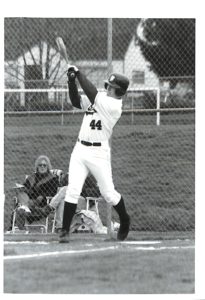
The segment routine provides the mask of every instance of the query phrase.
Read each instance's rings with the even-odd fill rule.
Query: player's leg
[[[117,192],[114,186],[113,180],[112,177],[112,172],[110,160],[98,158],[97,158],[91,162],[89,162],[89,167],[91,172],[96,179],[98,183],[101,194],[106,201],[112,205],[118,214],[119,215],[120,223],[120,227],[118,233],[118,238],[119,240],[123,240],[127,237],[129,230],[130,222],[130,218],[126,210],[124,200],[120,193]]]
[[[61,243],[68,242],[69,231],[73,217],[76,211],[78,200],[80,196],[82,189],[83,185],[88,174],[88,170],[86,166],[83,164],[82,160],[79,156],[75,155],[72,155],[71,158],[69,168],[69,178],[68,182],[69,182],[66,192],[64,206],[63,218],[62,231],[59,237]]]

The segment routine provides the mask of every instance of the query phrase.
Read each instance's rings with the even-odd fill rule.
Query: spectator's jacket
[[[59,185],[59,180],[57,176],[52,174],[53,173],[48,172],[48,173],[42,175],[38,173],[34,173],[28,176],[25,181],[24,183],[25,189],[25,191],[28,195],[30,199],[35,199],[40,196],[44,197],[44,199],[49,196],[53,197],[57,192]]]

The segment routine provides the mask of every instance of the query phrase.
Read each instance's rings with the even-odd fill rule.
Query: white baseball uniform
[[[109,140],[112,134],[113,128],[120,117],[122,112],[122,99],[117,99],[107,96],[107,94],[103,92],[98,92],[93,105],[91,103],[88,99],[82,98],[81,101],[81,106],[85,111],[85,113],[77,142],[71,155],[69,170],[69,184],[66,193],[65,201],[72,203],[77,204],[85,180],[89,172],[94,176],[97,181],[101,194],[107,202],[113,205],[117,205],[120,200],[121,195],[115,190],[112,177],[111,160],[111,155],[110,151]]]

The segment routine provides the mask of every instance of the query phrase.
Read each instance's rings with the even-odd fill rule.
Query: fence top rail
[[[39,115],[45,114],[48,115],[61,114],[59,115],[65,114],[63,115],[70,114],[81,114],[85,113],[85,111],[79,110],[71,110],[69,111],[6,111],[5,110],[4,115],[36,115],[34,114]],[[195,109],[196,108],[164,108],[160,109],[123,109],[123,113],[134,113],[153,112],[174,112],[193,111],[194,113]]]
[[[164,79],[162,80],[167,79],[195,79],[195,76],[191,75],[187,76],[164,76],[158,78],[160,79]]]
[[[51,92],[68,92],[68,89],[51,88],[49,89],[24,89],[18,88],[20,89],[7,88],[9,89],[4,89],[4,92],[7,93],[13,93],[30,92],[36,92],[40,93]],[[127,90],[128,92],[141,91],[154,91],[152,90],[158,91],[159,89],[159,87],[138,87],[134,88],[130,88]],[[105,89],[101,88],[97,90],[100,91],[105,91]],[[79,89],[79,92],[83,92],[83,90],[81,89]]]

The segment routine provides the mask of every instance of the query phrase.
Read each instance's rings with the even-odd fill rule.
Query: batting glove
[[[75,66],[70,66],[68,69],[67,75],[68,79],[68,83],[74,82],[77,74],[79,71],[79,69]]]
[[[73,71],[77,74],[79,71],[79,69],[74,65],[70,65],[68,68],[68,72]]]
[[[68,83],[75,82],[76,75],[74,71],[69,71],[71,72],[67,72],[68,82]]]

